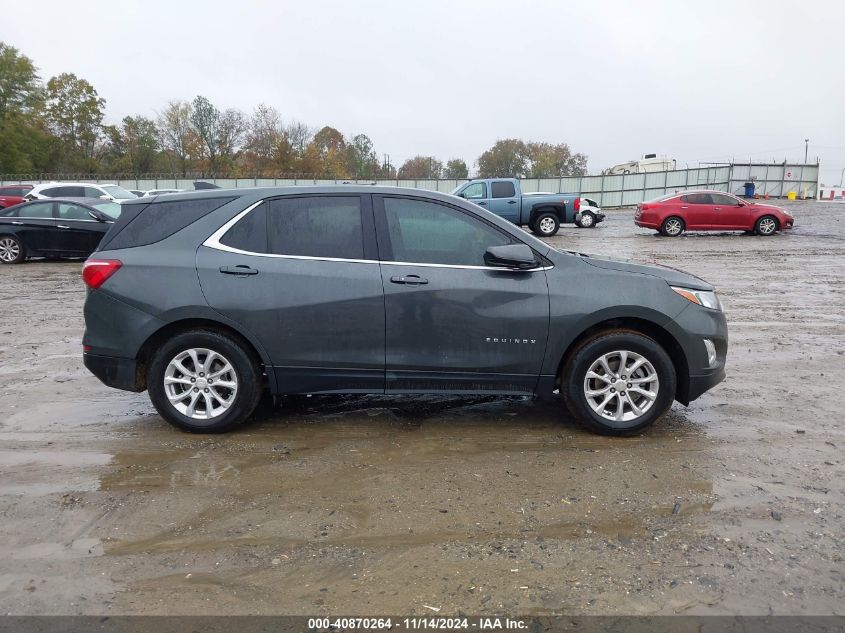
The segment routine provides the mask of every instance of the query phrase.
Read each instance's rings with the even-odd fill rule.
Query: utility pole
[[[804,163],[807,164],[808,154],[808,147],[809,139],[807,138],[805,138],[805,156]]]

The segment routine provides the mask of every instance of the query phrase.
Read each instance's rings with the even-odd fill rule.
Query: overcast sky
[[[651,151],[677,159],[680,167],[710,160],[803,160],[805,137],[810,139],[810,159],[821,157],[824,182],[837,183],[845,161],[845,8],[842,0],[570,2],[357,0],[353,1],[170,1],[148,0],[3,3],[0,37],[34,60],[44,80],[67,70],[89,80],[105,100],[108,123],[131,114],[154,116],[168,100],[205,95],[221,108],[234,107],[250,112],[260,101],[277,108],[285,118],[313,126],[332,125],[348,136],[366,132],[380,154],[388,153],[395,165],[416,154],[464,158],[471,167],[482,151],[501,138],[563,142],[588,155],[590,173]]]

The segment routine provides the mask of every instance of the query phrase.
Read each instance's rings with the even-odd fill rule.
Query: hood
[[[629,260],[600,255],[591,255],[566,251],[572,254],[578,256],[587,264],[600,268],[638,274],[645,274],[663,279],[671,285],[700,290],[713,290],[713,286],[702,279],[678,269],[663,265],[649,264],[642,264]]]

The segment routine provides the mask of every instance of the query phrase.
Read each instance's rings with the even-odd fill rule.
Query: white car
[[[28,200],[63,197],[61,198],[97,198],[116,201],[129,200],[137,198],[133,193],[115,184],[71,183],[65,182],[54,182],[37,185],[30,190],[25,197]]]

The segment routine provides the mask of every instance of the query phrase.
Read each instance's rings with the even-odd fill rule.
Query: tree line
[[[250,115],[234,108],[222,109],[202,95],[190,101],[171,100],[154,119],[143,115],[125,116],[119,124],[105,123],[106,102],[89,82],[73,73],[62,73],[43,83],[33,61],[11,46],[0,41],[0,174],[77,173],[106,176],[162,173],[208,177],[266,177],[301,176],[336,179],[393,179],[468,178],[469,168],[460,157],[444,162],[432,156],[418,155],[395,167],[386,155],[378,155],[370,138],[364,133],[347,136],[331,126],[313,128],[301,122],[285,120],[276,108],[260,103]],[[478,177],[553,177],[586,174],[587,156],[571,152],[566,143],[525,142],[516,138],[498,141],[477,159]]]

